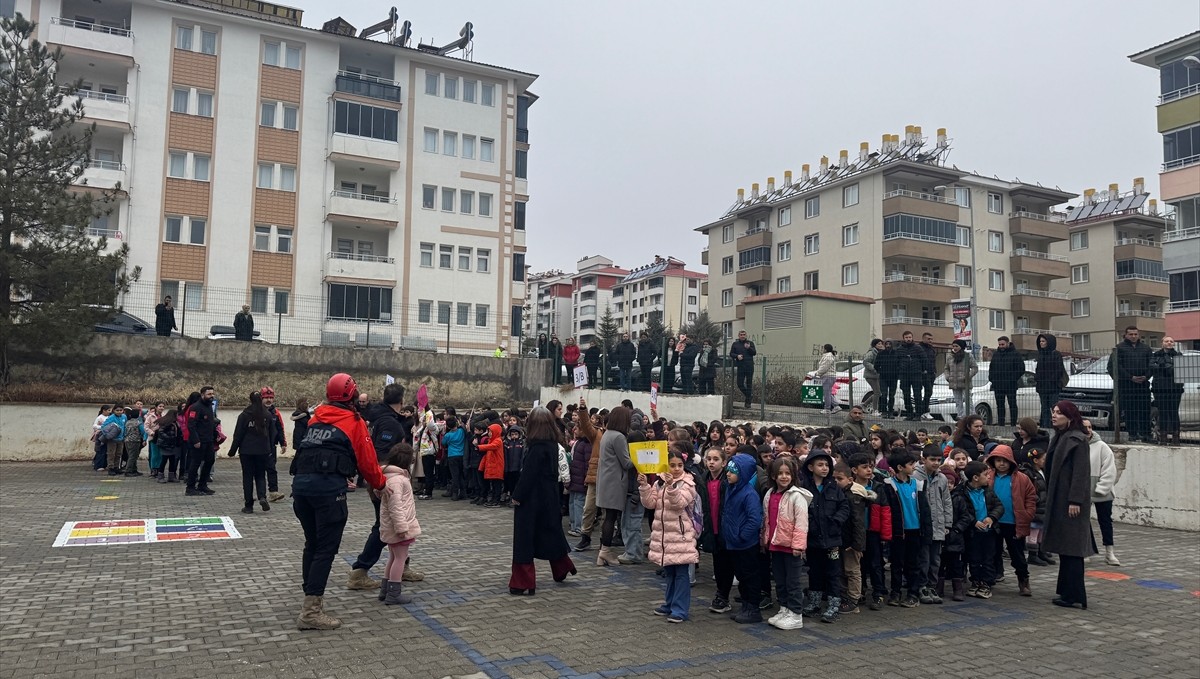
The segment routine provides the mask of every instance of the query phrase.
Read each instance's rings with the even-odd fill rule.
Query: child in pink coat
[[[661,477],[652,487],[643,473],[637,476],[642,506],[655,510],[648,559],[664,568],[666,580],[666,602],[653,610],[655,615],[666,616],[669,623],[681,623],[688,619],[691,601],[689,566],[700,561],[696,543],[696,532],[692,517],[692,509],[698,497],[693,476],[685,471],[684,462],[685,452],[673,447],[668,454],[668,474]]]
[[[763,498],[763,523],[760,533],[760,547],[769,554],[780,608],[778,613],[768,620],[769,624],[783,630],[801,629],[803,625],[803,591],[800,583],[809,526],[808,508],[813,496],[809,491],[798,486],[799,472],[794,458],[785,456],[774,459],[768,470],[771,481],[771,490]]]
[[[390,555],[379,598],[385,605],[408,604],[412,598],[402,593],[402,576],[410,546],[421,533],[415,512],[415,501],[409,471],[415,456],[413,448],[408,443],[397,443],[390,449],[388,457],[382,469],[386,482],[380,493],[380,539],[388,545]]]

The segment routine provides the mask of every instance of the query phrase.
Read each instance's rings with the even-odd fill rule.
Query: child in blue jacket
[[[721,513],[720,532],[733,560],[734,572],[742,599],[740,611],[731,616],[736,623],[745,624],[763,622],[759,607],[762,595],[759,579],[759,534],[763,518],[761,501],[755,486],[757,464],[753,456],[740,452],[727,463],[725,475],[728,487]]]

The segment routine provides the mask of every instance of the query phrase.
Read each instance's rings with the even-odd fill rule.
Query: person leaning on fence
[[[1139,339],[1139,331],[1135,326],[1130,326],[1125,329],[1123,341],[1117,345],[1110,359],[1109,372],[1114,379],[1117,391],[1120,417],[1124,422],[1131,442],[1142,441],[1149,443],[1155,442],[1150,433],[1151,378],[1151,361],[1152,353],[1149,347]]]
[[[1174,445],[1180,445],[1180,434],[1181,430],[1179,410],[1184,388],[1176,362],[1182,354],[1175,347],[1175,340],[1171,337],[1163,337],[1162,348],[1154,353],[1151,358],[1151,364],[1153,380],[1153,394],[1158,416],[1158,441],[1162,446],[1171,443],[1172,436]]]

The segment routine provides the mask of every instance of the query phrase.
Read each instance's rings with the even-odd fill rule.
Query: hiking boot
[[[297,622],[297,628],[301,630],[331,630],[340,627],[341,621],[323,612],[323,596],[305,596],[303,607]]]
[[[742,624],[751,624],[764,622],[760,610],[751,604],[745,603],[742,607],[741,611],[732,618],[735,623]]]
[[[241,513],[246,514],[252,514],[254,511],[253,505],[245,505],[241,511]]]
[[[826,623],[832,623],[836,621],[840,615],[841,599],[838,597],[830,597],[825,610],[821,617],[821,622]]]
[[[402,576],[402,581],[417,582],[425,580],[425,575],[420,571],[412,567],[408,564],[406,564]]]
[[[964,578],[956,578],[952,580],[952,592],[953,590],[952,599],[954,601],[965,601],[964,593]]]
[[[719,595],[715,596],[710,605],[709,610],[714,613],[725,613],[730,611],[731,607],[728,600]]]
[[[878,611],[882,610],[885,604],[885,599],[881,596],[873,596],[869,605],[869,609],[873,611]]]
[[[848,600],[842,602],[840,606],[840,613],[845,614],[856,614],[860,612],[859,606],[854,602]]]
[[[200,496],[205,495],[200,491],[193,488],[188,488],[185,492],[185,496]]]
[[[810,591],[806,594],[804,606],[801,612],[804,615],[812,615],[820,612],[821,606],[821,593]]]
[[[268,500],[271,502],[278,502],[284,500],[287,496],[281,492],[277,491],[272,491],[268,493]]]
[[[1057,565],[1057,561],[1053,558],[1052,554],[1044,552],[1039,553],[1040,558],[1048,564],[1052,566]]]
[[[921,602],[918,597],[910,593],[899,605],[905,608],[914,608],[919,606]]]
[[[399,582],[394,582],[388,581],[384,601],[384,605],[403,605],[411,603],[412,599],[410,596],[403,594],[403,581]]]
[[[590,548],[591,544],[591,540],[590,535],[583,535],[579,542],[573,547],[573,551],[586,551]]]
[[[1032,595],[1029,577],[1027,576],[1018,578],[1019,590],[1019,595],[1028,597]]]
[[[359,569],[353,569],[346,583],[346,588],[352,590],[374,590],[382,585],[369,577],[369,569],[357,568]]]
[[[921,604],[929,605],[933,604],[933,598],[932,594],[928,588],[921,588],[918,595],[918,599]]]
[[[981,585],[977,591],[975,596],[982,599],[990,599],[992,595],[992,587],[985,585]]]
[[[900,606],[902,602],[902,595],[898,592],[892,592],[887,601],[887,606]]]
[[[386,578],[381,580],[380,586],[380,590],[377,599],[382,602],[385,601],[387,593],[387,587],[389,582]]]

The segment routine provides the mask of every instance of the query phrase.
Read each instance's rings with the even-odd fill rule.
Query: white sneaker
[[[778,621],[772,624],[779,629],[784,630],[803,629],[803,617],[801,613],[788,611],[788,615]]]
[[[929,421],[933,420],[933,416],[929,413],[926,413],[922,414],[920,419],[922,420]]]
[[[784,607],[781,607],[778,613],[768,619],[767,623],[773,626],[786,617],[791,614],[790,610]]]

